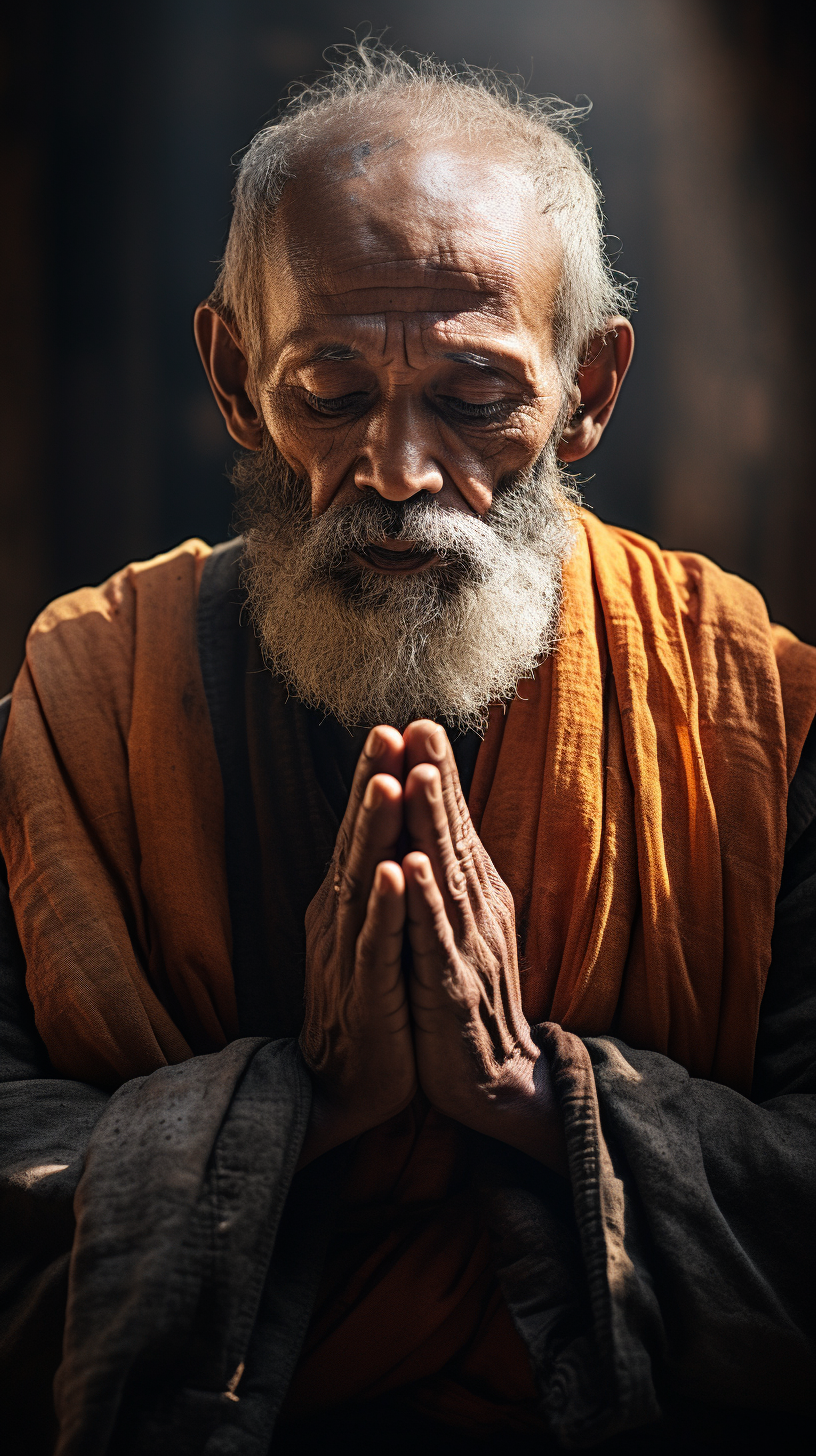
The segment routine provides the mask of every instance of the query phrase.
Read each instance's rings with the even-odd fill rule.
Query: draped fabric
[[[470,794],[474,819],[515,900],[524,945],[523,1004],[531,1023],[550,1018],[581,1034],[613,1030],[634,1045],[667,1053],[692,1071],[747,1091],[783,854],[786,790],[816,706],[816,651],[770,623],[759,593],[700,557],[670,552],[581,513],[576,550],[565,568],[560,646],[506,710],[494,709]],[[38,1028],[58,1071],[105,1087],[225,1043],[237,1034],[223,842],[223,790],[196,650],[195,621],[198,581],[209,548],[194,540],[153,561],[128,567],[101,588],[81,590],[53,604],[35,623],[15,690],[0,770],[0,837]]]
[[[223,840],[222,786],[197,657],[195,611],[201,570],[210,548],[191,540],[165,556],[127,567],[99,588],[82,589],[53,603],[34,624],[17,681],[0,766],[0,846],[8,868],[10,894],[27,965],[27,984],[39,1030],[55,1068],[67,1076],[111,1088],[131,1078],[226,1044],[237,1032]]]
[[[698,555],[666,552],[635,534],[609,528],[584,511],[576,550],[565,571],[560,646],[504,713],[495,708],[471,792],[471,811],[487,849],[512,891],[525,949],[522,985],[525,1013],[531,1022],[550,1019],[579,1034],[614,1032],[631,1045],[667,1054],[692,1072],[748,1092],[784,849],[787,789],[816,709],[816,650],[769,622],[763,599],[753,587]]]
[[[451,1424],[476,1429],[496,1426],[524,1430],[541,1426],[536,1414],[536,1394],[526,1349],[511,1319],[496,1280],[491,1242],[474,1184],[472,1150],[460,1126],[433,1110],[420,1093],[402,1113],[358,1138],[345,1180],[311,1325],[282,1413],[290,1422],[352,1402],[370,1402],[410,1388],[413,1403]]]

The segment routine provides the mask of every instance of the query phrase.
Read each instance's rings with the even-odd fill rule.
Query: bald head
[[[538,215],[534,183],[504,135],[483,132],[474,144],[462,130],[438,118],[420,131],[410,125],[404,102],[395,97],[367,127],[361,117],[340,116],[316,138],[308,138],[293,159],[295,171],[282,196],[279,217],[292,217],[292,199],[311,189],[320,189],[323,204],[333,207],[341,202],[378,208],[387,217],[389,192],[391,204],[399,192],[411,193],[424,208],[433,207],[437,213],[452,203],[489,219],[496,199],[524,201],[529,222]]]
[[[439,128],[421,137],[382,125],[363,130],[345,121],[307,151],[281,197],[265,272],[262,305],[264,359],[279,351],[294,296],[307,316],[334,315],[378,316],[390,312],[458,315],[461,323],[480,314],[498,321],[506,310],[527,336],[547,338],[561,270],[561,248],[549,220],[540,213],[533,183],[510,154],[484,140],[475,149],[462,137]]]
[[[430,231],[451,202],[472,221],[481,212],[487,233],[497,228],[503,207],[509,210],[517,232],[523,221],[531,235],[535,219],[547,215],[546,265],[549,270],[557,247],[561,272],[550,319],[563,381],[572,380],[589,341],[620,308],[623,297],[605,259],[597,189],[580,150],[568,136],[570,112],[519,92],[487,73],[456,72],[429,58],[411,62],[382,47],[366,44],[349,50],[342,64],[291,102],[278,120],[257,135],[240,165],[230,237],[212,305],[233,321],[251,360],[261,348],[269,261],[281,256],[280,225],[286,220],[288,254],[320,251],[319,224],[328,233],[342,211],[344,224],[362,226],[350,211],[367,200],[370,233],[388,247],[399,246],[390,229],[388,211],[374,194],[400,189],[423,209]],[[309,186],[319,189],[325,211],[319,220],[315,209],[288,201],[299,189],[303,198]]]

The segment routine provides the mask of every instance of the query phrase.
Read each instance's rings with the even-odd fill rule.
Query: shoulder
[[[636,594],[643,609],[665,612],[669,603],[686,620],[686,624],[717,628],[737,624],[754,629],[765,636],[769,626],[767,607],[760,591],[749,581],[725,570],[703,554],[679,549],[666,550],[655,541],[632,531],[600,521],[586,510],[581,510],[580,520],[587,537],[594,564],[622,590]],[[650,587],[656,595],[650,603]]]
[[[136,636],[149,630],[150,620],[158,615],[168,636],[177,621],[194,617],[201,575],[212,548],[199,539],[190,539],[170,551],[144,561],[129,563],[100,585],[80,588],[51,602],[36,619],[27,637],[26,662],[34,676],[60,668],[93,676],[112,670],[112,658],[132,658]]]
[[[14,688],[12,719],[21,720],[44,714],[55,730],[58,723],[68,728],[80,713],[88,731],[111,719],[120,734],[127,734],[135,681],[140,669],[159,680],[179,658],[189,658],[201,575],[212,548],[196,538],[150,560],[130,563],[98,586],[82,587],[55,600],[37,617],[27,637],[25,661]]]
[[[129,563],[98,586],[81,587],[54,600],[37,617],[29,633],[28,646],[70,625],[91,630],[103,624],[133,630],[135,601],[138,595],[174,594],[179,595],[179,588],[196,598],[203,568],[212,548],[199,539],[191,538],[173,549],[147,560]]]
[[[655,542],[630,531],[605,524],[584,510],[579,514],[592,561],[593,575],[607,624],[623,623],[631,635],[658,642],[683,677],[684,666],[691,673],[699,700],[699,715],[719,731],[726,725],[741,724],[746,733],[783,740],[789,783],[796,768],[805,739],[816,714],[816,648],[800,641],[790,631],[771,622],[763,596],[754,585],[698,553],[664,549]]]

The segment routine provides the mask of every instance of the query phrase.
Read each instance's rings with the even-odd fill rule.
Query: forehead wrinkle
[[[472,245],[466,250],[459,246],[436,244],[432,249],[408,252],[397,251],[394,244],[405,240],[369,234],[366,239],[367,248],[365,256],[360,257],[360,251],[349,248],[345,257],[335,244],[327,258],[326,249],[318,248],[316,256],[305,249],[298,256],[299,272],[307,272],[316,265],[322,274],[334,273],[342,277],[349,273],[365,274],[370,272],[404,270],[409,273],[454,275],[469,280],[495,279],[510,283],[516,283],[520,261],[516,251],[507,241],[495,237],[484,239],[482,247]]]
[[[298,259],[300,265],[292,270],[306,286],[312,286],[313,269],[322,282],[354,276],[360,278],[403,274],[407,286],[423,286],[426,280],[438,277],[461,279],[464,285],[476,291],[485,291],[485,286],[514,286],[516,270],[509,258],[490,257],[465,259],[451,250],[443,254],[419,256],[415,254],[396,255],[384,246],[380,255],[361,257],[353,254],[338,258],[336,250],[330,258]],[[389,276],[387,286],[393,286],[394,280]],[[373,286],[368,283],[356,286]]]
[[[482,314],[498,320],[503,316],[514,317],[524,310],[523,293],[511,278],[441,270],[427,270],[423,276],[360,277],[359,270],[350,270],[346,276],[316,280],[311,288],[304,287],[298,291],[312,313],[323,312],[328,316],[401,314],[424,317],[424,321],[441,320],[461,314]]]
[[[291,275],[308,284],[315,278],[341,278],[347,274],[398,273],[402,270],[415,276],[457,275],[480,290],[496,281],[518,287],[520,276],[529,270],[531,256],[522,236],[496,226],[484,227],[482,219],[463,219],[459,232],[437,218],[434,226],[419,226],[416,237],[407,236],[405,227],[371,215],[364,220],[354,220],[356,225],[328,234],[324,225],[303,225],[296,231],[286,228],[280,238]],[[547,238],[537,252],[537,269],[550,273],[558,264],[553,239]]]
[[[435,336],[436,324],[455,324],[462,316],[457,314],[435,317],[424,326],[415,319],[393,320],[386,314],[359,319],[349,315],[348,325],[353,330],[363,329],[372,343],[368,350],[357,348],[338,339],[326,342],[301,355],[300,351],[309,349],[310,339],[295,335],[283,341],[277,361],[279,368],[295,367],[300,368],[324,361],[364,361],[376,355],[387,367],[396,363],[393,334],[395,324],[403,341],[403,362],[411,370],[439,360],[448,360],[479,369],[491,374],[501,373],[522,376],[525,388],[536,389],[535,378],[523,353],[515,349],[502,347],[498,342],[485,353],[478,350],[443,348],[452,340]],[[416,343],[425,359],[424,363],[414,361],[412,356]],[[331,326],[336,328],[336,320],[331,320]]]

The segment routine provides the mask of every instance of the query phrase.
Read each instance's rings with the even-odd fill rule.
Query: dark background
[[[270,114],[289,81],[320,66],[322,50],[368,22],[396,43],[523,73],[536,91],[595,103],[583,133],[604,188],[620,268],[639,279],[636,359],[610,431],[589,465],[588,498],[605,517],[657,536],[663,544],[701,550],[760,584],[776,617],[816,640],[811,392],[814,384],[810,85],[812,57],[805,44],[805,4],[718,0],[386,0],[322,0],[299,6],[256,0],[151,0],[139,4],[15,3],[0,37],[3,328],[0,388],[0,692],[12,682],[30,619],[50,597],[196,534],[215,541],[227,535],[232,502],[225,473],[233,452],[199,368],[190,330],[193,307],[209,291],[228,222],[232,158]]]

